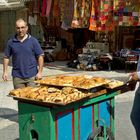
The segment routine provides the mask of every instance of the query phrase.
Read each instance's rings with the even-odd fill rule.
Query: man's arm
[[[3,72],[2,79],[5,81],[9,80],[8,79],[8,70],[9,58],[4,58],[3,61]]]
[[[38,56],[38,72],[36,76],[36,79],[42,79],[42,74],[44,63],[44,57],[45,56],[42,55]]]

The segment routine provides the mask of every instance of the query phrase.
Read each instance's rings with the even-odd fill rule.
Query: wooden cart
[[[102,86],[98,88],[98,87],[91,89],[92,93],[84,98],[70,102],[65,104],[46,102],[17,97],[14,96],[13,98],[18,101],[19,121],[19,128],[20,140],[34,140],[32,139],[39,140],[114,140],[115,132],[115,123],[114,125],[115,117],[114,111],[115,109],[115,96],[119,94],[133,89],[134,82],[129,82],[119,87],[112,89],[108,89]],[[132,84],[132,86],[129,85]]]
[[[39,140],[93,140],[97,138],[100,139],[98,138],[105,140],[113,140],[114,138],[115,132],[114,119],[115,121],[114,114],[115,105],[114,101],[114,97],[120,93],[120,91],[115,91],[113,92],[108,92],[104,94],[99,95],[98,93],[93,93],[93,96],[82,100],[65,105],[50,104],[48,103],[41,102],[14,97],[14,99],[18,100],[19,120],[19,128],[20,140],[30,140],[34,139]]]

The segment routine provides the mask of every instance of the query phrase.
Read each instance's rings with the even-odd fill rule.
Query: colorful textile
[[[37,0],[35,0],[35,5],[37,1],[38,1],[38,7],[39,7],[43,8],[41,10],[42,16],[46,16],[49,23],[53,25],[60,25],[62,22],[61,26],[62,28],[67,30],[69,28],[89,28],[89,30],[96,31],[108,31],[113,30],[114,26],[140,26],[140,8],[138,4],[139,0],[126,0],[128,1],[122,0],[40,0],[39,4],[39,0]],[[37,13],[36,7],[36,6],[34,6],[35,10]],[[29,10],[32,11],[32,8]]]
[[[74,13],[72,22],[71,27],[76,28],[87,28],[89,25],[90,12],[91,8],[91,0],[74,0]]]
[[[53,3],[53,17],[57,17],[58,19],[59,15],[59,1],[58,0],[54,0]]]
[[[46,12],[47,2],[47,0],[43,0],[42,7],[42,16],[45,16]]]
[[[65,0],[64,16],[63,19],[61,27],[66,30],[69,30],[67,29],[71,28],[71,26],[73,15],[74,8],[73,4],[74,6],[74,1],[72,0]]]
[[[101,31],[112,30],[114,26],[113,17],[113,0],[99,0],[101,1],[96,0],[92,0],[92,6],[90,19],[90,23],[89,30],[97,31]]]
[[[52,0],[47,0],[46,15],[47,18],[50,14],[50,12],[52,4]]]
[[[119,0],[115,0],[114,3],[114,20],[116,24],[116,25],[123,26],[139,26],[140,24],[140,8],[138,4],[138,1],[134,1],[128,0],[129,1]]]
[[[60,21],[62,22],[64,18],[64,14],[65,4],[65,0],[59,0],[60,12]]]
[[[59,0],[54,0],[53,3],[53,11],[52,9],[53,22],[54,26],[60,26],[60,11],[59,4]]]

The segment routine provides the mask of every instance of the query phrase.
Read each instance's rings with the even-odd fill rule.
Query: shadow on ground
[[[15,123],[11,125],[7,125],[9,126],[2,128],[4,129],[0,129],[0,134],[1,138],[0,139],[3,140],[20,140],[19,137],[19,130],[18,123]]]
[[[6,119],[7,119],[14,122],[18,122],[18,112],[15,110],[8,108],[0,108],[0,117]]]

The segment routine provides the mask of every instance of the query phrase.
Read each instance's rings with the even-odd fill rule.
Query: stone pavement
[[[7,82],[3,82],[0,76],[0,80],[0,128],[0,140],[19,140],[18,123],[18,116],[17,101],[12,98],[7,96],[9,92],[9,91],[13,89],[11,77],[10,75],[11,71],[11,66],[9,66],[9,79]],[[117,140],[136,140],[135,135],[135,133],[130,121],[129,116],[131,109],[132,104],[134,95],[134,92],[127,92],[127,93],[116,96],[115,103],[115,117],[116,139]],[[72,69],[66,68],[66,62],[57,62],[49,63],[44,67],[43,74],[43,76],[61,74],[69,74],[73,73],[75,74],[80,73],[91,74],[96,76],[107,77],[126,81],[128,78],[129,73],[126,73],[122,71],[97,71],[93,72],[89,71],[79,71],[75,69]],[[0,75],[2,75],[2,63],[0,63]],[[2,62],[2,55],[0,58],[0,62]]]

